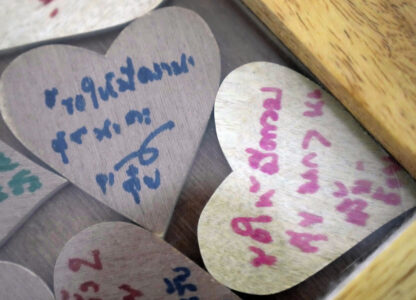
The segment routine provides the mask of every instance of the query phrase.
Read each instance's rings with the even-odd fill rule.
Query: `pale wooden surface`
[[[31,271],[19,265],[4,261],[0,261],[0,299],[27,300],[29,299],[34,300],[51,300],[55,299],[51,291],[44,281]]]
[[[196,297],[200,299],[240,299],[226,288],[217,282],[197,265],[151,233],[131,224],[120,222],[106,222],[90,227],[73,237],[64,247],[57,260],[54,271],[54,283],[55,295],[57,299],[64,299],[65,294],[72,295],[76,294],[104,299],[121,299],[129,294],[126,289],[127,285],[141,294],[140,299],[172,299]],[[86,282],[90,283],[87,291],[80,289],[81,285]]]
[[[416,5],[415,1],[385,0],[364,1],[358,0],[349,1],[337,0],[331,1],[321,0],[317,1],[299,0],[294,1],[250,0],[243,0],[282,41],[322,82],[415,178],[416,174],[416,39]]]
[[[57,192],[68,182],[65,179],[37,165],[1,141],[0,142],[0,185],[1,189],[0,202],[0,246],[4,243],[10,235],[12,235],[36,209]]]
[[[198,240],[205,266],[216,279],[233,289],[251,294],[272,294],[289,288],[304,280],[344,253],[379,227],[416,205],[416,186],[414,180],[396,164],[388,159],[387,153],[369,137],[338,101],[329,95],[308,79],[290,69],[266,62],[256,62],[244,65],[232,71],[222,82],[215,102],[215,121],[218,138],[222,149],[233,171],[218,188],[202,212],[198,227]],[[249,247],[255,247],[274,260],[260,264],[256,261],[259,254]],[[255,158],[259,155],[269,155],[263,159]]]
[[[192,11],[172,7],[159,9],[135,21],[120,33],[104,57],[93,52],[78,48],[60,45],[39,47],[23,54],[11,63],[1,76],[2,97],[0,103],[3,118],[17,138],[38,157],[83,190],[133,221],[160,235],[164,235],[179,194],[204,132],[212,109],[219,84],[220,62],[218,46],[206,23]],[[128,57],[133,67],[133,90],[122,91],[115,81],[121,78],[127,82],[127,76],[120,73],[120,68],[125,66]],[[75,106],[69,114],[60,100],[70,97],[75,103],[76,95],[84,95],[85,111],[78,111]],[[112,83],[115,96],[102,97],[97,90],[109,84],[104,78],[109,71],[114,72]],[[51,145],[62,130],[65,135],[65,157]],[[86,75],[95,81],[96,104],[85,88]],[[54,107],[47,106],[45,93],[54,89],[56,94]],[[156,79],[141,76],[143,69],[161,76]],[[112,126],[100,138],[96,129],[102,130],[106,121]],[[83,135],[74,141],[71,135],[81,128],[85,129]],[[103,186],[98,186],[99,175],[108,178]],[[137,186],[132,187],[133,174],[137,179]],[[157,183],[147,184],[146,177]],[[115,123],[120,127],[119,132],[113,127]],[[110,184],[110,178],[113,173],[114,183]],[[179,65],[184,68],[178,71]]]
[[[416,241],[415,237],[416,231],[416,219],[414,217],[391,237],[372,255],[365,261],[335,290],[324,299],[342,300],[355,299],[381,300],[384,299],[398,300],[407,299],[416,299]]]
[[[123,24],[147,13],[159,5],[163,0],[123,0],[122,5],[116,1],[108,0],[94,0],[90,1],[76,0],[22,0],[16,1],[0,0],[0,51],[32,43],[101,30]]]
[[[53,289],[53,269],[57,256],[66,242],[73,236],[87,227],[102,221],[126,221],[126,219],[71,184],[62,190],[38,209],[16,233],[0,249],[0,259],[12,261],[24,265],[40,276]],[[286,65],[298,70],[302,65],[294,65],[298,61],[290,59],[282,44],[276,44],[275,38],[266,31],[262,25],[257,23],[256,18],[238,1],[220,0],[216,1],[206,0],[168,0],[165,5],[177,5],[189,8],[200,14],[209,25],[219,45],[221,56],[222,78],[234,69],[246,63],[254,61],[268,61]],[[220,149],[216,135],[212,114],[203,140],[181,193],[168,231],[165,237],[168,242],[199,265],[204,266],[198,248],[196,233],[198,218],[205,204],[215,190],[231,171]],[[405,214],[391,222],[367,238],[334,262],[300,284],[284,292],[271,296],[259,297],[238,293],[243,299],[314,299],[327,293],[337,279],[345,276],[356,262],[361,260],[374,250],[387,234],[397,227],[409,214]],[[120,31],[115,29],[108,32],[85,37],[68,39],[64,42],[104,54]],[[0,137],[17,150],[41,165],[46,166],[18,142],[0,119]],[[7,55],[0,54],[0,73],[20,52],[16,51]],[[305,75],[307,70],[300,68]]]

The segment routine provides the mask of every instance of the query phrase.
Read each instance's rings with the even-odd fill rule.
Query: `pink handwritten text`
[[[319,89],[315,89],[315,90],[307,94],[308,99],[309,98],[320,99],[322,95],[321,91]]]
[[[336,181],[334,184],[338,187],[338,191],[334,192],[333,195],[338,198],[340,198],[344,197],[348,195],[348,191],[346,187],[342,182]]]
[[[297,214],[303,218],[303,219],[300,223],[299,221],[299,225],[303,227],[308,227],[314,224],[321,223],[323,222],[323,217],[313,214],[306,212],[300,212]]]
[[[250,176],[250,180],[252,184],[250,188],[250,192],[252,193],[256,193],[258,192],[260,188],[260,184],[257,179],[253,176]]]
[[[351,192],[354,194],[362,194],[367,193],[367,194],[371,192],[371,188],[373,183],[369,180],[356,180],[355,182],[354,180],[354,186],[351,188]]]
[[[312,138],[316,138],[320,143],[326,147],[330,147],[331,145],[331,143],[316,130],[308,130],[306,134],[302,143],[302,148],[304,149],[308,149],[309,147],[310,142]]]
[[[303,114],[304,116],[309,117],[315,117],[322,116],[323,114],[322,107],[323,109],[324,103],[323,101],[319,101],[315,103],[312,103],[306,100],[305,105],[308,107],[312,109],[313,110],[305,111]]]
[[[400,204],[401,202],[401,198],[399,194],[393,193],[385,193],[383,188],[382,187],[378,187],[373,195],[372,194],[373,199],[380,200],[384,202],[386,204],[396,206]]]
[[[68,264],[70,270],[74,272],[78,272],[82,265],[83,265],[87,266],[96,270],[101,270],[102,266],[100,258],[100,251],[97,249],[92,251],[94,262],[92,263],[85,260],[84,259],[76,258],[69,259]]]
[[[299,233],[292,231],[289,230],[285,233],[290,236],[290,244],[298,248],[303,252],[306,253],[314,253],[318,251],[319,249],[318,247],[311,245],[311,242],[316,241],[327,241],[328,239],[326,235],[321,234]]]
[[[314,152],[307,154],[302,160],[302,164],[307,167],[310,168],[317,168],[318,166],[319,165],[310,161],[315,158],[318,155]]]
[[[303,194],[312,194],[316,193],[319,189],[320,187],[318,183],[318,170],[316,169],[311,169],[305,172],[306,173],[301,174],[302,178],[307,179],[308,181],[300,186],[297,191],[298,193]]]
[[[279,169],[278,164],[278,158],[277,154],[273,153],[263,153],[255,149],[249,148],[247,148],[246,151],[247,153],[251,154],[251,155],[248,160],[249,160],[249,164],[251,168],[256,169],[260,169],[264,173],[271,175],[278,173]],[[265,159],[270,159],[270,161],[260,166],[261,162]]]
[[[273,206],[273,204],[271,200],[269,199],[275,194],[275,190],[272,190],[272,189],[268,191],[267,192],[260,196],[260,198],[255,204],[256,207],[269,207]]]
[[[365,201],[360,199],[352,200],[348,198],[345,198],[342,203],[337,206],[336,207],[336,208],[339,212],[346,213],[347,216],[346,221],[353,224],[360,226],[365,226],[369,215],[363,211],[369,205]]]
[[[264,87],[260,89],[263,92],[270,92],[275,93],[275,98],[268,98],[263,101],[263,107],[265,110],[260,118],[260,123],[262,127],[260,132],[261,136],[259,143],[260,148],[265,151],[271,151],[275,150],[277,145],[276,141],[277,133],[276,135],[277,126],[269,123],[267,120],[278,121],[279,116],[277,111],[281,109],[281,99],[282,93],[281,89],[270,87]],[[258,150],[251,148],[247,148],[246,151],[249,155],[248,161],[251,168],[258,169],[264,173],[271,175],[278,173],[279,169],[278,162],[278,155],[275,153],[264,153]],[[266,159],[269,162],[261,164],[261,162]]]
[[[263,229],[258,228],[253,230],[251,223],[257,222],[262,223],[268,223],[272,221],[272,217],[266,215],[262,215],[254,218],[248,217],[240,217],[234,218],[231,222],[231,226],[234,232],[242,236],[250,236],[252,239],[262,243],[271,243],[273,240],[269,232]],[[241,225],[245,228],[241,228],[240,226]]]

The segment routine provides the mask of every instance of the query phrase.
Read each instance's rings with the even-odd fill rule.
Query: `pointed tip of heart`
[[[149,299],[161,299],[168,298],[178,287],[175,282],[186,282],[187,286],[193,286],[187,291],[186,296],[197,296],[201,299],[238,299],[228,289],[214,281],[210,276],[197,265],[166,243],[149,232],[135,225],[122,222],[105,222],[88,227],[69,240],[65,245],[57,259],[54,271],[54,286],[56,295],[66,294],[71,295],[78,292],[87,282],[92,283],[100,293],[100,298],[109,299],[109,295],[121,295],[120,287],[129,286],[142,294]]]

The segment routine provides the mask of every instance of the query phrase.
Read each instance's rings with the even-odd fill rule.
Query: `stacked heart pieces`
[[[315,273],[389,220],[414,206],[416,191],[412,180],[362,129],[337,101],[309,80],[290,70],[274,64],[261,62],[244,65],[227,76],[218,91],[220,72],[219,49],[209,28],[199,16],[188,10],[173,7],[160,9],[136,20],[122,31],[105,56],[72,46],[52,45],[28,51],[14,60],[2,75],[0,106],[3,118],[13,133],[30,151],[73,184],[146,229],[128,223],[116,222],[101,223],[85,229],[68,241],[57,260],[54,272],[55,298],[60,299],[238,299],[195,264],[157,237],[164,235],[177,199],[203,134],[215,101],[215,120],[220,144],[233,170],[210,199],[201,216],[198,227],[199,244],[206,267],[216,280],[235,290],[258,295],[275,293],[293,286]],[[8,197],[23,197],[28,203],[18,220],[22,220],[43,201],[65,185],[66,180],[33,164],[0,143],[0,175],[7,174],[0,184],[11,189],[0,194],[0,212],[21,210]],[[19,266],[6,266],[15,269],[17,283],[34,274],[22,272]],[[6,238],[22,222],[13,222],[1,238]],[[22,174],[17,167],[24,166]]]

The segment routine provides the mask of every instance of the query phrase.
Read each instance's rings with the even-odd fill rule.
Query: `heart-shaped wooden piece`
[[[162,234],[166,229],[177,198],[198,147],[211,112],[219,82],[220,70],[219,50],[213,35],[204,21],[197,14],[185,9],[172,7],[158,10],[135,21],[122,32],[104,56],[79,48],[58,45],[41,47],[30,51],[20,56],[9,65],[2,75],[3,97],[0,102],[4,119],[13,132],[25,146],[60,173],[82,189],[127,217],[158,234]]]
[[[372,232],[387,222],[415,205],[416,192],[414,182],[362,129],[337,101],[313,83],[294,71],[272,63],[258,62],[245,65],[235,70],[226,77],[218,92],[215,107],[216,128],[221,146],[233,171],[216,191],[204,209],[198,225],[198,238],[202,256],[209,272],[220,282],[235,290],[256,294],[270,294],[284,290],[306,279],[352,247]]]
[[[65,179],[37,165],[1,141],[0,142],[0,245],[7,240],[7,239],[41,204],[64,186],[67,182]]]
[[[19,265],[10,262],[2,261],[0,263],[0,299],[27,300],[27,299],[36,300],[51,300],[55,299],[51,291],[44,281],[31,271]]]
[[[1,3],[0,18],[0,50],[11,48],[31,43],[95,31],[123,24],[147,13],[159,5],[163,0],[126,0],[122,1],[104,0],[84,1],[62,0],[57,1],[53,0],[20,0],[18,1],[5,1]]]
[[[121,222],[108,222],[95,225],[84,230],[68,241],[57,260],[54,272],[54,285],[56,298],[62,300],[72,299],[78,295],[78,299],[93,299],[193,299],[239,299],[226,288],[218,283],[207,273],[187,258],[159,238],[135,225]]]

